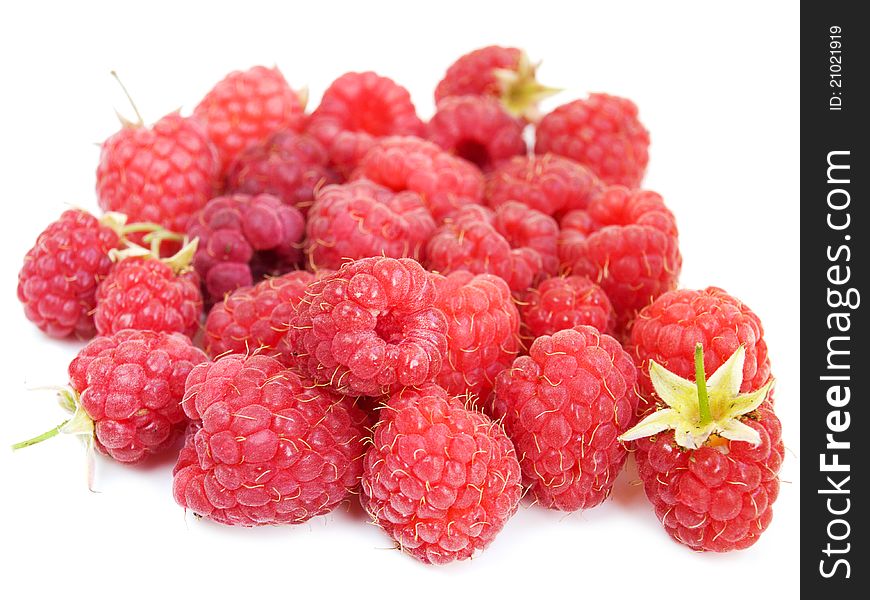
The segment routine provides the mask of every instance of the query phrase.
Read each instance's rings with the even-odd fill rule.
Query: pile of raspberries
[[[677,289],[682,261],[675,218],[662,195],[642,187],[651,141],[632,100],[596,93],[541,114],[537,102],[555,91],[535,81],[535,65],[517,48],[490,46],[465,54],[450,66],[435,89],[436,111],[427,122],[418,115],[407,89],[376,72],[348,72],[331,83],[314,111],[275,67],[233,72],[211,89],[188,116],[172,112],[150,126],[128,121],[102,145],[95,183],[101,215],[69,209],[39,235],[19,273],[18,294],[27,318],[48,336],[88,341],[68,366],[69,386],[60,396],[70,419],[47,433],[17,445],[21,448],[61,432],[85,434],[92,449],[120,463],[137,463],[168,452],[177,455],[173,492],[176,503],[199,518],[230,526],[291,525],[357,501],[400,550],[428,564],[471,558],[489,545],[523,502],[531,510],[578,511],[604,503],[629,454],[634,454],[646,493],[670,537],[696,550],[725,551],[751,546],[770,523],[783,453],[780,424],[773,411],[772,377],[760,320],[745,304],[720,289]],[[662,372],[700,390],[710,377],[713,426],[697,445],[681,444],[680,427],[668,421],[653,436],[622,435],[672,402],[660,384]],[[719,388],[731,373],[727,396],[742,399],[746,409],[719,428]]]

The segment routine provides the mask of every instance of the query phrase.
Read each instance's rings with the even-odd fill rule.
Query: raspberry
[[[86,436],[89,446],[122,463],[136,463],[170,448],[188,424],[181,406],[186,378],[194,366],[207,360],[206,356],[181,334],[127,329],[108,336],[96,337],[80,350],[69,366],[70,389],[60,391],[60,405],[73,415],[61,425],[41,435],[12,447],[18,449],[37,443],[63,432]]]
[[[423,136],[424,125],[417,115],[408,91],[390,79],[371,72],[356,73],[351,72],[343,75],[331,84],[324,94],[320,104],[309,119],[308,132],[316,138],[328,149],[331,161],[342,173],[350,173],[378,138],[394,135]]]
[[[315,190],[324,185],[340,182],[338,175],[327,166],[328,158],[324,147],[314,138],[289,131],[281,131],[264,142],[250,146],[240,154],[230,167],[227,177],[226,193],[231,194],[243,193],[251,195],[268,194],[278,197],[286,204],[296,207],[305,215],[313,201]]]
[[[103,143],[96,175],[96,187],[99,205],[104,210],[125,213],[131,221],[156,223],[172,231],[183,232],[190,215],[200,209],[214,194],[218,184],[219,166],[216,151],[202,126],[194,120],[173,113],[166,116],[149,128],[134,124],[127,124]]]
[[[526,152],[526,145],[523,136],[524,123],[506,112],[497,100],[488,97],[468,96],[455,96],[440,101],[435,114],[428,125],[427,138],[448,151],[475,164],[484,171],[491,170],[498,162]]]
[[[274,275],[289,271],[301,262],[301,244],[304,233],[304,218],[298,209],[284,204],[276,197],[265,194],[255,195],[236,194],[216,198],[193,217],[188,225],[187,233],[190,238],[200,238],[194,261],[195,267],[205,283],[208,299],[213,302],[222,300],[224,295],[240,287],[247,286],[267,275]]]
[[[620,186],[606,188],[603,194],[593,199],[588,208],[588,219],[575,217],[569,213],[563,220],[560,238],[560,258],[573,274],[587,276],[605,291],[617,314],[617,331],[623,332],[639,310],[663,293],[676,287],[682,263],[675,219],[656,192],[638,190],[632,191]],[[578,224],[583,231],[572,233],[568,223]]]
[[[410,190],[419,193],[435,219],[439,222],[451,212],[465,204],[481,203],[483,195],[483,176],[473,164],[451,155],[433,143],[412,137],[389,137],[377,142],[361,162],[353,178],[365,178],[396,191]]]
[[[361,502],[375,523],[396,541],[400,549],[422,562],[440,564],[468,558],[487,547],[517,509],[521,493],[520,470],[513,446],[501,427],[479,412],[467,409],[436,385],[430,384],[418,390],[411,389],[401,390],[390,398],[374,431],[371,446],[365,454]]]
[[[442,225],[431,238],[427,247],[427,264],[430,269],[444,273],[464,268],[474,273],[491,273],[503,278],[514,292],[525,290],[546,274],[555,274],[558,267],[557,250],[558,226],[552,218],[517,202],[510,202],[500,206],[494,211],[482,206],[474,205],[463,207]]]
[[[721,552],[750,547],[771,522],[771,506],[779,492],[778,473],[783,459],[784,447],[781,438],[781,424],[773,412],[769,395],[773,384],[772,380],[758,389],[745,393],[737,391],[747,385],[744,365],[748,353],[742,345],[707,378],[703,343],[697,343],[694,353],[694,382],[683,377],[650,360],[648,372],[660,394],[663,408],[649,415],[619,438],[626,441],[637,440],[636,461],[645,490],[666,530],[673,539],[694,549]]]
[[[86,340],[96,332],[92,314],[96,304],[95,293],[100,282],[108,273],[112,265],[108,252],[119,245],[119,236],[112,228],[103,225],[93,216],[82,210],[67,210],[38,236],[35,244],[27,253],[18,276],[17,296],[24,305],[25,316],[50,336],[60,338],[73,335]]]
[[[365,415],[346,399],[314,386],[268,356],[229,355],[214,362],[198,365],[188,377],[183,407],[190,418],[201,422],[201,427],[189,436],[174,471],[173,491],[177,503],[198,515],[226,525],[249,526],[276,524],[297,524],[332,510],[345,500],[357,485],[361,472]]]
[[[306,286],[316,277],[305,271],[294,271],[281,276],[264,280],[252,287],[240,288],[229,294],[224,301],[215,305],[208,314],[205,325],[205,349],[208,355],[213,358],[229,353],[254,353],[271,355],[286,363],[288,350],[281,343],[288,329],[292,315],[304,295]]]
[[[586,277],[576,276],[559,276],[546,279],[524,296],[524,301],[521,305],[521,314],[524,331],[531,339],[544,335],[551,335],[561,330],[572,328],[579,325],[588,325],[603,333],[610,333],[615,325],[615,314],[609,300],[603,290]]]
[[[170,332],[180,332],[192,337],[198,329],[203,304],[198,275],[193,270],[183,270],[178,274],[165,262],[151,258],[131,257],[115,263],[97,289],[94,319],[97,331],[102,335],[114,334],[124,329],[133,329]]]
[[[388,189],[365,180],[358,180],[347,184],[330,186],[319,191],[308,217],[306,246],[311,264],[317,268],[337,268],[348,259],[356,259],[379,255],[396,258],[410,257],[420,261],[424,246],[436,229],[435,222],[418,194],[410,191],[395,193]]]
[[[569,159],[552,154],[545,154],[540,156],[518,156],[502,163],[493,171],[487,175],[485,194],[487,204],[494,208],[509,201],[517,201],[546,214],[558,217],[566,212],[578,209],[586,209],[591,199],[603,192],[603,185],[595,175],[585,167]]]
[[[703,343],[705,371],[713,372],[742,345],[745,351],[742,392],[758,389],[769,380],[771,371],[762,324],[757,315],[738,299],[715,287],[709,287],[703,290],[677,290],[665,293],[639,313],[632,327],[627,350],[632,356],[640,372],[638,383],[641,412],[646,412],[654,406],[659,399],[653,388],[649,374],[649,362],[653,360],[667,369],[684,378],[694,378],[695,371],[693,359],[696,343]]]
[[[339,393],[357,396],[381,396],[394,387],[421,385],[434,380],[441,370],[447,351],[447,323],[443,312],[435,306],[437,292],[428,272],[414,260],[372,257],[347,263],[331,275],[326,275],[309,286],[288,333],[288,346],[296,351],[299,368],[320,383]]]
[[[519,351],[519,315],[507,284],[499,277],[488,274],[474,275],[467,271],[456,271],[446,277],[436,276],[435,281],[439,296],[437,305],[446,315],[448,327],[447,336],[448,346],[447,359],[436,381],[452,395],[472,395],[485,399],[491,391],[497,374],[510,366]]]
[[[228,166],[247,147],[264,141],[272,135],[283,130],[301,131],[304,125],[304,103],[298,94],[292,90],[278,69],[257,66],[245,71],[233,71],[214,86],[194,109],[194,117],[205,125],[209,136],[218,149],[221,162],[221,172],[225,173]]]
[[[606,499],[626,457],[625,448],[616,438],[633,420],[638,400],[633,390],[636,374],[632,360],[615,339],[586,325],[536,338],[527,355],[517,358],[512,366],[497,377],[492,406],[492,416],[503,419],[506,431],[516,446],[524,478],[536,500],[544,507],[566,511],[595,507]]]
[[[542,119],[536,130],[536,155],[550,152],[570,158],[588,167],[607,184],[617,184],[635,188],[641,184],[648,162],[649,134],[637,117],[638,109],[630,100],[605,94],[591,94],[587,100],[576,100],[558,107]]]

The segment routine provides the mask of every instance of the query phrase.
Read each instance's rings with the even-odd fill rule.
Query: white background
[[[4,402],[0,431],[2,541],[8,553],[0,563],[5,598],[54,590],[67,597],[237,596],[243,592],[276,598],[346,595],[369,597],[502,597],[581,598],[590,594],[650,598],[736,593],[743,598],[794,597],[798,585],[799,497],[799,89],[798,3],[526,2],[324,2],[246,3],[118,2],[101,5],[5,3],[0,11],[0,54],[2,61],[0,168],[3,172],[2,355]],[[134,469],[98,460],[95,494],[86,490],[83,455],[76,439],[59,439],[13,454],[8,444],[49,428],[63,417],[50,391],[28,391],[31,387],[65,383],[66,367],[79,345],[48,340],[25,319],[15,296],[16,272],[38,233],[69,204],[95,209],[94,178],[99,143],[118,128],[112,108],[133,116],[108,71],[118,69],[148,122],[180,106],[187,110],[227,71],[276,62],[293,86],[310,85],[312,108],[327,85],[344,71],[374,69],[408,87],[422,117],[432,114],[432,90],[448,65],[463,52],[492,43],[524,47],[543,64],[539,78],[567,90],[547,107],[597,90],[634,98],[652,135],[651,160],[645,187],[661,192],[678,218],[684,262],[682,287],[717,285],[742,298],[763,320],[777,382],[777,405],[788,449],[773,524],[753,549],[724,555],[694,553],[667,538],[629,467],[606,505],[574,515],[522,507],[489,549],[473,560],[440,568],[424,566],[390,548],[390,540],[356,510],[337,512],[300,526],[233,530],[187,517],[171,498],[171,460]]]

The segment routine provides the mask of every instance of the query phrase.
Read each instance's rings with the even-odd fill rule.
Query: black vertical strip
[[[870,219],[868,213],[870,169],[868,153],[870,131],[865,114],[870,109],[866,81],[870,73],[870,23],[858,14],[866,9],[864,3],[830,2],[801,3],[801,305],[801,588],[811,598],[820,592],[835,598],[867,597],[869,567],[866,522],[867,490],[870,443],[867,390],[862,381],[870,370],[866,314],[870,297],[866,284]]]

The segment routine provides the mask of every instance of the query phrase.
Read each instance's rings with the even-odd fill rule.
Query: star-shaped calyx
[[[767,397],[773,384],[773,379],[757,390],[747,393],[740,393],[746,349],[741,345],[713,374],[709,379],[705,378],[702,344],[697,344],[695,351],[695,381],[690,381],[668,370],[654,361],[650,360],[649,373],[655,391],[667,407],[650,414],[619,437],[624,441],[648,437],[665,430],[674,430],[675,442],[686,449],[696,449],[702,447],[713,434],[734,441],[744,441],[757,446],[761,441],[758,432],[744,423],[745,416],[757,409]]]
[[[542,85],[536,80],[536,72],[540,63],[532,64],[527,54],[523,51],[520,55],[516,69],[495,69],[494,74],[499,83],[501,90],[501,101],[503,106],[512,116],[525,118],[528,122],[537,122],[540,116],[538,112],[537,106],[540,101],[561,91],[561,89]]]

